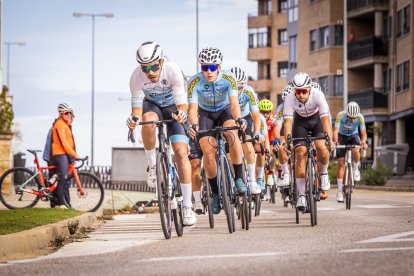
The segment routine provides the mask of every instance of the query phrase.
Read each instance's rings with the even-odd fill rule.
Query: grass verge
[[[80,215],[82,212],[77,211],[70,209],[33,208],[33,209],[5,210],[0,210],[0,235],[4,235],[18,232],[34,228],[40,226],[60,221]]]

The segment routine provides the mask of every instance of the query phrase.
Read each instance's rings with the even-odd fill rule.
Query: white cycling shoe
[[[257,183],[256,181],[252,181],[254,182],[250,182],[251,186],[251,190],[252,194],[260,194],[261,192],[261,188]]]
[[[357,170],[354,170],[354,181],[360,181],[361,179],[361,175],[359,169],[355,169]]]
[[[155,164],[152,168],[147,167],[147,183],[150,188],[155,188],[157,184],[156,168]]]
[[[198,215],[203,214],[204,210],[203,210],[204,208],[202,203],[200,202],[198,202],[194,204],[195,208],[194,206],[194,212]]]
[[[343,193],[342,191],[338,191],[336,198],[336,199],[338,203],[342,203],[344,202],[344,198]]]
[[[302,210],[306,209],[306,199],[304,195],[300,195],[297,202],[296,206],[297,208]]]
[[[279,180],[278,185],[280,187],[284,187],[289,186],[289,182],[290,174],[288,173],[283,173],[282,176],[283,177]]]
[[[192,207],[183,206],[183,224],[186,226],[190,226],[195,224],[196,222],[196,217],[194,211],[190,208]]]
[[[328,191],[330,188],[330,182],[328,174],[322,174],[320,177],[321,183],[321,187],[322,191]]]

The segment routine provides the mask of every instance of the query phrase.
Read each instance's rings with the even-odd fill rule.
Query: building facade
[[[414,169],[414,129],[407,127],[414,122],[414,91],[412,87],[414,43],[411,31],[413,7],[412,0],[346,0],[346,18],[344,18],[344,1],[314,0],[258,0],[258,14],[250,15],[248,21],[249,37],[248,60],[258,62],[258,79],[249,82],[258,92],[261,98],[268,98],[276,102],[283,88],[297,72],[306,72],[320,84],[327,98],[333,118],[344,106],[344,38],[347,45],[347,83],[348,101],[357,101],[366,120],[371,148],[370,156],[377,146],[387,144],[408,143],[411,149],[407,159],[407,166]],[[347,33],[344,37],[344,21],[347,25]],[[253,43],[264,38],[266,43]],[[280,68],[284,68],[282,75]]]

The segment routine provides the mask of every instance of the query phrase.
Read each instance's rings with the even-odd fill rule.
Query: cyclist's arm
[[[177,110],[181,110],[187,114],[188,110],[188,105],[186,104],[180,104],[176,105]]]
[[[276,139],[280,139],[281,137],[280,133],[281,131],[282,125],[278,124],[275,124],[274,128],[273,129],[273,137]]]
[[[361,143],[366,144],[367,140],[367,135],[364,119],[363,115],[360,114],[358,117],[360,123],[359,128],[360,126],[361,138]]]
[[[189,105],[188,116],[190,125],[197,124],[198,124],[198,115],[197,117],[198,111],[198,104],[196,103],[190,103]]]
[[[145,95],[142,89],[141,81],[137,70],[141,70],[139,69],[135,69],[131,76],[130,81],[131,102],[131,115],[134,116],[138,116],[141,120],[142,116],[142,112],[143,102]]]
[[[268,134],[263,135],[265,136],[264,149],[268,151],[269,153],[270,149],[270,143]]]
[[[284,136],[286,140],[287,138],[287,137],[291,136],[292,132],[292,127],[293,119],[291,118],[285,118],[284,121]]]
[[[339,135],[339,128],[335,126],[333,132],[333,142],[335,143],[339,142],[338,133]]]
[[[80,157],[70,145],[68,140],[67,139],[67,135],[72,135],[73,138],[73,134],[67,132],[71,132],[70,131],[69,127],[66,127],[58,126],[56,129],[58,135],[63,149],[64,149],[65,153],[75,158],[79,158]]]
[[[259,134],[260,132],[261,125],[260,112],[258,111],[252,111],[251,114],[253,120],[254,128],[254,134]]]
[[[241,113],[238,98],[238,96],[229,96],[229,100],[230,104],[231,112],[232,115],[235,120],[241,117]]]
[[[332,137],[332,128],[329,118],[329,116],[324,116],[322,117],[321,118],[322,124],[324,133],[326,133],[330,136],[328,137]]]
[[[131,116],[139,116],[137,117],[142,118],[142,107],[132,107],[131,114]]]

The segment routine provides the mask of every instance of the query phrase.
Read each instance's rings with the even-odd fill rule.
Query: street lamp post
[[[91,164],[93,167],[94,163],[94,93],[94,62],[95,34],[95,17],[101,17],[112,18],[114,15],[111,13],[92,14],[79,12],[74,12],[72,16],[77,17],[88,16],[92,18],[92,86],[91,90],[92,98],[92,105],[91,103],[92,112],[91,125],[92,123],[91,130]]]
[[[10,92],[10,46],[13,45],[21,46],[25,46],[27,44],[24,42],[4,42],[4,43],[7,47],[7,86],[9,89]]]

